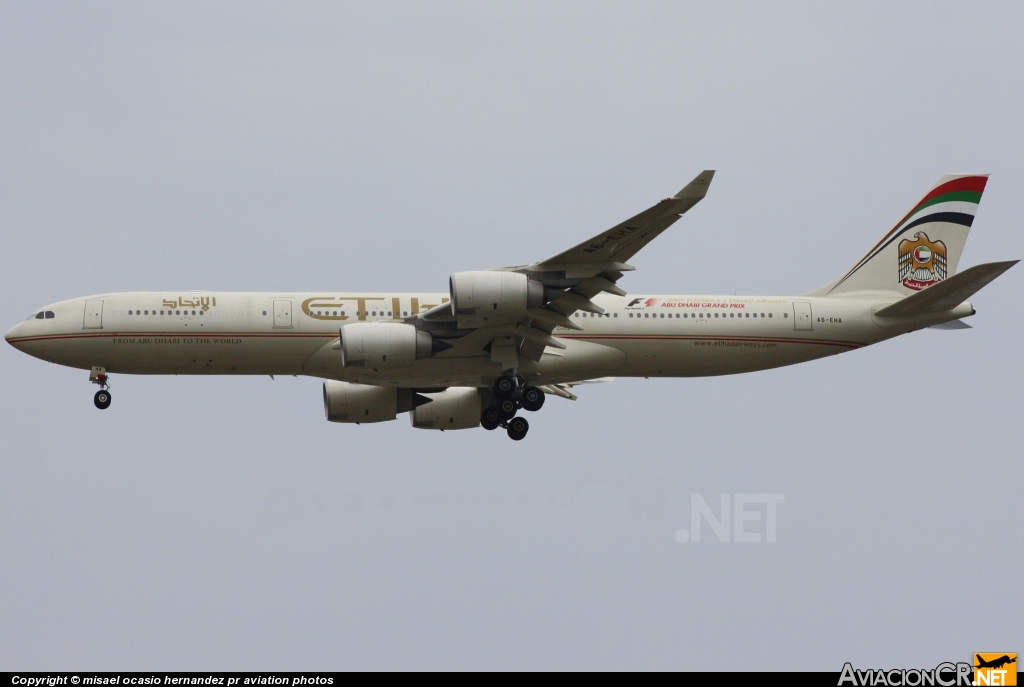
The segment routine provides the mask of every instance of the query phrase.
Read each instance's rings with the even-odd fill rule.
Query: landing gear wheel
[[[506,421],[512,419],[517,413],[519,406],[513,399],[503,399],[498,402],[496,409],[501,419]]]
[[[502,421],[502,418],[497,408],[491,406],[484,409],[481,418],[481,425],[487,430],[493,430],[500,426]]]
[[[495,396],[500,399],[505,399],[512,398],[516,391],[517,385],[514,379],[509,376],[501,376],[495,383],[493,389]]]
[[[535,412],[541,409],[544,404],[546,394],[535,387],[527,387],[522,394],[522,406],[526,411]]]
[[[525,437],[529,430],[529,424],[525,418],[519,417],[514,417],[508,424],[507,432],[510,439],[516,441],[522,440]]]
[[[110,392],[105,389],[103,389],[95,393],[94,399],[94,403],[97,408],[102,410],[107,409],[110,405],[112,400]]]

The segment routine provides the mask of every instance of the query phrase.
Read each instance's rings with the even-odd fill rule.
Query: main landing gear
[[[101,388],[94,396],[94,404],[98,409],[105,410],[110,406],[112,399],[109,389],[109,379],[104,367],[92,367],[90,374],[90,383],[98,384]]]
[[[529,430],[529,422],[524,418],[515,416],[520,408],[533,412],[540,410],[545,400],[544,392],[534,387],[528,386],[517,376],[507,375],[499,378],[493,388],[494,401],[482,411],[481,426],[488,430],[493,430],[499,427],[505,428],[509,437],[515,441],[523,440]]]

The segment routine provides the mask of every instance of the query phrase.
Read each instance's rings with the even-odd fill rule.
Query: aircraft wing
[[[704,198],[714,175],[714,170],[705,170],[675,195],[664,200],[619,224],[568,250],[529,266],[527,270],[533,272],[566,271],[572,273],[581,273],[593,270],[587,267],[600,265],[614,270],[633,256],[675,222],[686,212]]]
[[[456,335],[447,340],[453,349],[445,352],[445,357],[473,356],[489,351],[493,360],[514,368],[520,355],[538,362],[547,347],[558,349],[566,346],[551,334],[556,327],[581,329],[569,316],[580,309],[600,316],[605,312],[591,300],[601,292],[624,296],[625,292],[616,284],[624,273],[634,269],[627,261],[674,223],[686,212],[704,198],[714,175],[714,170],[706,170],[677,193],[589,240],[549,258],[529,265],[499,268],[495,271],[518,272],[544,285],[543,304],[527,311],[527,317],[515,322],[476,321],[453,313],[450,305],[445,303],[409,319],[436,330],[439,335],[447,328],[447,333]]]

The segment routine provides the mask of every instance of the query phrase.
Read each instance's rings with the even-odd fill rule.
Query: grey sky
[[[582,388],[579,402],[550,399],[522,443],[483,430],[441,433],[413,430],[405,417],[378,426],[335,426],[324,421],[317,379],[114,377],[112,409],[96,412],[86,372],[45,364],[4,346],[0,353],[7,389],[0,403],[0,669],[655,668],[699,669],[922,667],[984,651],[1021,651],[1024,631],[1004,603],[1018,597],[1021,529],[1022,269],[1018,266],[978,295],[971,332],[926,331],[820,362],[732,378],[619,381]],[[0,7],[0,322],[5,330],[42,304],[93,293],[141,289],[292,290],[444,290],[451,271],[529,262],[560,251],[677,191],[703,168],[719,170],[707,198],[636,260],[622,286],[632,293],[801,294],[845,271],[943,172],[992,173],[962,265],[1024,256],[1020,215],[1024,51],[1020,3],[681,4],[631,3],[0,3]],[[689,524],[690,494],[781,493],[777,542],[756,544],[674,541],[674,531]]]

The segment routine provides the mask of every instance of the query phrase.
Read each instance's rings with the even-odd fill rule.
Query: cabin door
[[[85,304],[83,328],[94,329],[98,329],[102,328],[102,320],[103,300],[88,300]]]
[[[292,302],[289,300],[273,300],[274,322],[274,328],[292,328]]]
[[[793,302],[794,318],[794,330],[813,330],[813,321],[811,305],[809,302]]]

